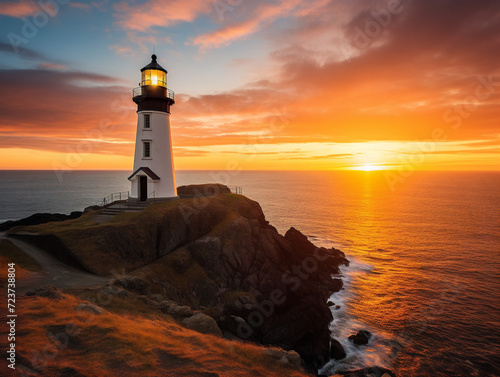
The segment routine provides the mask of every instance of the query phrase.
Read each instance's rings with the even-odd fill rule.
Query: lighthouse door
[[[147,176],[139,176],[140,181],[139,184],[139,195],[140,201],[146,201],[148,196],[147,191]]]

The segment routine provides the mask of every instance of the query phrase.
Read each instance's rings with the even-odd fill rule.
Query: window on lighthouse
[[[143,157],[146,158],[150,158],[151,156],[151,142],[147,141],[149,142],[143,142]]]
[[[150,119],[151,115],[149,114],[144,114],[144,129],[150,129],[151,127],[150,123]]]

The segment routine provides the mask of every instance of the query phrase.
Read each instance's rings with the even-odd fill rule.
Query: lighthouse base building
[[[174,92],[167,88],[167,71],[157,63],[157,57],[153,54],[151,63],[141,70],[141,87],[134,89],[133,98],[138,107],[138,116],[133,171],[132,175],[128,178],[131,183],[131,191],[130,202],[143,202],[178,199],[175,177],[170,124],[170,107],[175,103]]]

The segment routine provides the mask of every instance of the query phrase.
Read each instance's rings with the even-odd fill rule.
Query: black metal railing
[[[129,191],[125,191],[127,192],[123,192],[113,193],[104,198],[101,205],[103,207],[116,201],[128,200],[130,195]]]
[[[147,95],[151,92],[152,94],[152,91],[148,90],[148,86],[142,86],[133,89],[133,98],[134,98]],[[167,88],[164,88],[166,97],[171,99],[175,101],[175,92]]]
[[[156,200],[156,195],[154,190],[153,192],[151,192],[148,196],[148,201],[151,201],[151,197],[152,197],[152,201],[155,202]]]

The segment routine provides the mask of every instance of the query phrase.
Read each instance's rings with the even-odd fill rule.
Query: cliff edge
[[[12,229],[10,235],[22,237],[56,255],[70,254],[82,267],[99,275],[110,276],[120,273],[113,283],[134,290],[143,295],[159,295],[212,317],[226,337],[248,340],[295,351],[300,355],[307,370],[315,372],[330,359],[330,325],[333,316],[326,303],[330,294],[343,288],[338,266],[349,263],[341,251],[316,247],[298,230],[292,228],[283,236],[267,222],[259,203],[240,195],[213,192],[214,196],[196,196],[171,202],[153,204],[140,213],[122,213],[105,222],[96,221],[98,211],[91,211],[74,220]]]

